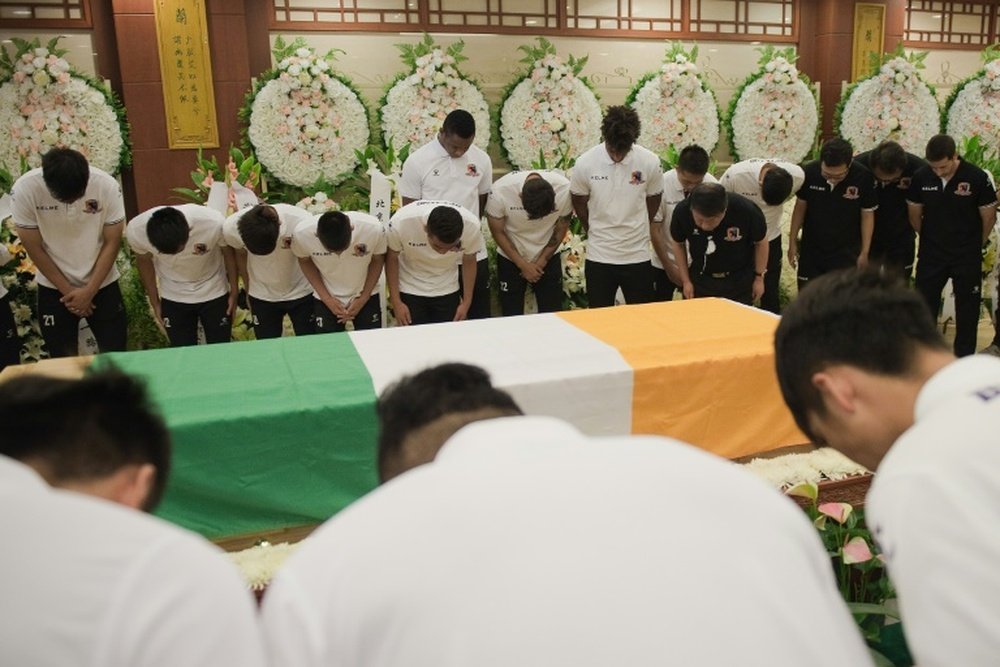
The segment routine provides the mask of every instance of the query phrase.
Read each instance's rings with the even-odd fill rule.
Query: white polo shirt
[[[693,447],[657,436],[586,437],[565,422],[549,417],[514,417],[473,423],[452,436],[432,463],[413,469],[362,498],[318,529],[280,569],[263,601],[262,622],[272,664],[303,667],[345,665],[428,667],[538,665],[606,666],[611,665],[871,665],[867,650],[836,589],[828,557],[807,517],[785,497],[738,467]]]
[[[451,294],[459,290],[458,275],[455,266],[462,256],[479,252],[484,246],[479,217],[466,210],[447,201],[419,200],[401,208],[391,217],[388,232],[388,248],[399,253],[399,286],[401,292],[414,295],[431,297]],[[443,254],[437,252],[428,244],[426,226],[429,213],[438,206],[446,206],[458,210],[462,215],[464,224],[459,248]]]
[[[917,665],[995,665],[1000,654],[1000,494],[1000,448],[996,437],[1000,430],[1000,359],[976,354],[954,362],[935,374],[922,388],[915,403],[915,424],[898,439],[878,468],[866,502],[866,516],[884,552],[889,573],[897,590],[908,643]]]
[[[264,656],[252,599],[236,571],[219,550],[200,538],[151,516],[97,498],[51,488],[29,467],[0,455],[0,524],[9,535],[0,551],[0,662],[6,665],[100,665],[104,667],[176,667],[180,665],[264,665]]]
[[[291,248],[293,235],[297,226],[311,218],[312,214],[305,210],[292,205],[278,203],[273,205],[278,214],[280,222],[279,237],[275,250],[264,256],[247,253],[247,268],[250,284],[248,290],[249,295],[261,300],[274,302],[298,299],[311,293],[312,288],[302,272],[297,259]],[[246,249],[238,230],[238,222],[249,208],[235,213],[227,218],[223,226],[225,243],[233,248]]]
[[[753,158],[733,164],[726,170],[720,181],[727,191],[742,195],[757,204],[764,214],[768,226],[767,240],[770,241],[781,236],[781,227],[784,204],[776,205],[767,205],[761,196],[760,171],[765,164],[772,163],[786,170],[791,176],[793,181],[791,193],[795,193],[801,188],[805,177],[804,172],[800,166],[776,159]]]
[[[572,208],[569,190],[569,180],[559,173],[552,171],[528,171],[511,172],[495,182],[488,198],[486,208],[486,214],[491,217],[504,219],[507,234],[516,249],[529,262],[536,257],[548,243],[557,221],[572,214]],[[529,220],[521,201],[521,190],[528,176],[536,173],[551,184],[555,192],[555,210],[544,218]],[[510,260],[498,245],[497,252]]]
[[[571,172],[571,194],[589,196],[589,223],[587,259],[608,264],[631,264],[650,260],[649,218],[646,203],[646,198],[663,193],[663,176],[658,155],[636,144],[619,164],[611,159],[603,143],[586,151],[576,162]]]
[[[662,231],[668,243],[666,244],[667,254],[671,261],[676,261],[670,241],[670,226],[674,208],[685,199],[686,195],[678,177],[676,169],[671,169],[664,174],[663,191],[660,207],[655,217],[656,220],[661,222],[663,226]],[[657,254],[653,251],[651,261],[653,266],[660,269],[664,268]],[[717,179],[710,173],[706,173],[702,181],[704,183],[718,183]]]
[[[492,185],[492,163],[487,153],[473,143],[465,154],[459,158],[451,158],[438,139],[436,137],[409,155],[403,166],[402,175],[398,188],[402,197],[417,200],[421,199],[451,201],[480,217],[479,196],[489,193]]]
[[[163,254],[150,243],[147,230],[149,220],[154,212],[164,207],[156,207],[145,212],[130,221],[126,229],[126,238],[133,251],[139,254],[151,255],[158,280],[158,287],[161,298],[181,303],[202,303],[229,294],[229,287],[222,253],[224,216],[213,209],[195,204],[185,204],[173,207],[183,214],[189,225],[189,238],[181,252],[174,254]]]
[[[104,225],[124,224],[125,210],[120,186],[113,176],[90,165],[88,183],[84,196],[72,204],[61,203],[52,196],[45,184],[41,168],[31,170],[19,177],[12,187],[12,214],[16,227],[38,229],[41,235],[43,247],[72,286],[79,287],[88,283],[103,245]],[[108,276],[100,283],[102,288],[118,279],[120,273],[113,264]],[[38,284],[54,289],[55,285],[40,270],[37,275]]]
[[[292,250],[297,258],[310,258],[319,271],[328,292],[346,305],[350,300],[360,295],[366,279],[369,266],[374,256],[386,254],[387,242],[384,226],[374,216],[360,212],[345,212],[351,222],[352,230],[350,245],[340,254],[326,250],[317,235],[318,215],[297,226],[292,236]],[[319,298],[314,289],[313,296]]]

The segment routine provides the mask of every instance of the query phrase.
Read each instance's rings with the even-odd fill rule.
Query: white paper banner
[[[227,212],[228,202],[228,189],[225,183],[220,181],[212,182],[206,202],[206,206],[216,211],[225,216]]]
[[[9,194],[4,194],[0,199],[0,222],[4,221],[11,215],[12,199]]]
[[[373,169],[371,173],[370,193],[370,214],[376,218],[384,225],[388,225],[391,210],[392,192],[392,185],[388,178],[377,169]],[[383,327],[388,322],[387,307],[387,293],[385,287],[384,270],[377,283],[377,293],[381,295],[381,306]]]
[[[235,197],[236,209],[238,211],[253,207],[260,203],[256,194],[251,190],[236,182],[231,185],[231,191]]]

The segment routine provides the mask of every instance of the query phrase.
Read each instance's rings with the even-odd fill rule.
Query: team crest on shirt
[[[359,243],[354,245],[353,251],[353,255],[357,257],[363,257],[369,254],[369,250],[367,244],[363,243]]]
[[[84,213],[93,214],[99,213],[101,209],[97,199],[87,199],[84,204]]]
[[[859,191],[857,186],[848,186],[845,190],[843,197],[846,199],[850,199],[854,200],[859,198]]]
[[[292,242],[292,236],[285,236],[281,238],[281,249],[290,249]]]
[[[897,184],[897,188],[902,190],[906,190],[910,188],[911,182],[911,177],[902,177]]]
[[[466,176],[479,176],[478,169],[474,163],[467,163]]]
[[[435,168],[435,169],[432,170],[432,175],[435,176],[439,176],[440,174],[440,170]]]
[[[642,172],[637,170],[631,173],[630,184],[635,185],[643,183],[643,179]]]
[[[740,229],[737,227],[730,227],[726,229],[725,240],[731,242],[735,242],[739,241],[743,239]]]
[[[193,253],[196,255],[203,255],[207,254],[208,250],[207,245],[203,243],[196,243],[193,248]]]
[[[961,182],[957,184],[955,192],[956,195],[965,196],[970,196],[972,193],[971,188],[971,184],[967,182]]]

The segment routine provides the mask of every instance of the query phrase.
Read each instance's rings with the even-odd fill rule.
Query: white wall
[[[0,35],[0,44],[10,52],[14,49],[10,38],[15,37],[27,40],[31,40],[38,36],[43,46],[54,37],[61,35],[64,37],[59,41],[59,47],[67,51],[65,58],[74,68],[82,73],[96,76],[95,56],[92,35],[88,32],[40,32],[32,30],[4,30]]]

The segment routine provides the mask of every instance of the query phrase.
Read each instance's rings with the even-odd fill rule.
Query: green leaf
[[[898,619],[900,618],[898,611],[884,604],[879,604],[856,602],[846,602],[847,606],[850,612],[857,615],[870,614],[885,616],[889,618]]]

